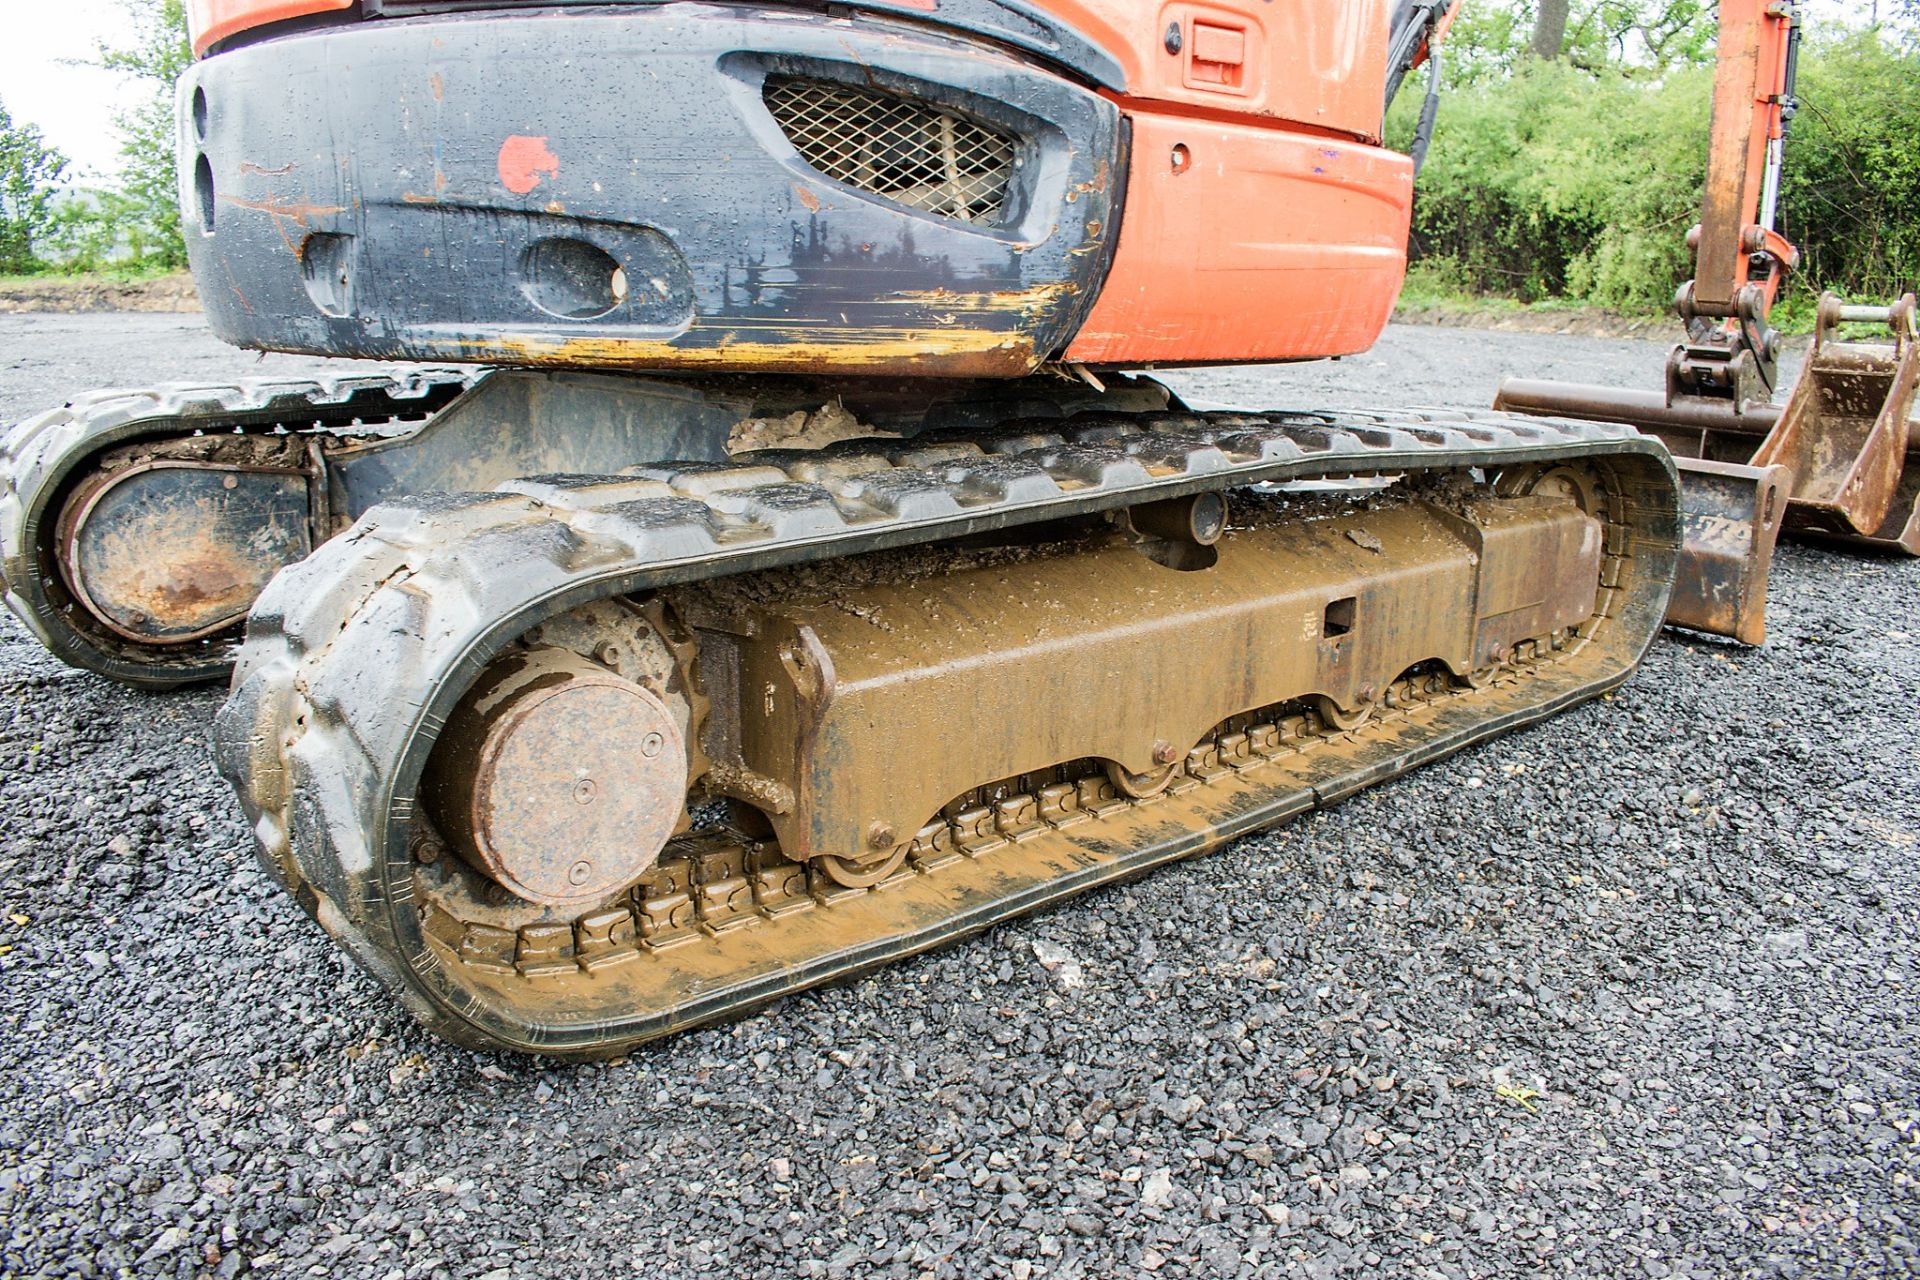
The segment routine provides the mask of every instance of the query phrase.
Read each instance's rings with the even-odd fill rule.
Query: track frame
[[[1623,427],[1508,419],[1496,415],[1236,414],[1084,414],[1064,422],[1017,422],[965,439],[920,438],[884,452],[869,443],[758,458],[750,465],[639,469],[618,477],[533,478],[492,493],[420,497],[375,509],[348,534],[278,577],[255,608],[230,699],[216,722],[216,756],[251,816],[265,863],[327,931],[424,1023],[461,1044],[578,1056],[599,1055],[945,942],[1060,897],[1198,851],[1598,694],[1626,679],[1660,626],[1679,542],[1675,472],[1662,446]],[[1612,476],[1607,556],[1594,617],[1580,631],[1584,662],[1537,678],[1496,680],[1473,692],[1471,713],[1437,713],[1412,736],[1373,724],[1283,786],[1238,775],[1181,819],[1165,808],[1115,836],[1059,829],[1019,847],[1080,868],[996,893],[868,945],[845,947],[761,977],[729,982],[710,971],[686,999],[649,1013],[560,1026],[523,1022],[475,998],[443,969],[413,892],[412,836],[421,775],[441,724],[493,657],[527,629],[585,603],[738,573],[956,537],[1247,483],[1550,467],[1585,458]]]

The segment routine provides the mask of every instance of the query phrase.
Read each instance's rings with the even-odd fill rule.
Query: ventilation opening
[[[212,235],[214,229],[216,206],[216,196],[210,162],[202,153],[196,160],[194,172],[194,190],[201,229],[204,234]]]
[[[1004,214],[1008,188],[1016,162],[1015,138],[948,109],[910,98],[831,82],[772,76],[764,83],[763,98],[772,116],[806,163],[829,178],[925,212],[961,221],[997,226]]]
[[[1356,606],[1356,597],[1347,597],[1329,603],[1326,608],[1323,623],[1323,638],[1335,638],[1350,633],[1354,626]]]
[[[523,293],[534,305],[549,314],[565,319],[586,320],[606,315],[626,300],[630,288],[623,268],[609,253],[587,242],[570,238],[549,238],[534,242],[523,254],[521,265]]]

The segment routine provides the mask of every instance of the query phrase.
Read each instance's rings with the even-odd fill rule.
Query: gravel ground
[[[1920,565],[1788,548],[1774,572],[1774,640],[1760,651],[1670,636],[1618,694],[1282,829],[911,963],[596,1067],[457,1052],[415,1029],[255,869],[247,833],[205,756],[217,690],[140,696],[51,662],[8,617],[0,626],[0,1274],[21,1275],[661,1276],[1810,1276],[1911,1274],[1916,1268],[1917,985],[1915,688],[1920,679]],[[1660,343],[1395,328],[1373,355],[1326,365],[1191,375],[1182,384],[1226,400],[1483,404],[1508,371],[1658,385]],[[298,368],[221,349],[193,316],[0,316],[0,418],[95,384]]]

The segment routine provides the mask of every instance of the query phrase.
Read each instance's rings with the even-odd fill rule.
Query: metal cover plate
[[[306,476],[280,471],[250,471],[194,464],[156,463],[118,474],[82,503],[64,551],[74,595],[107,626],[128,639],[148,643],[180,642],[211,634],[241,620],[266,582],[284,565],[304,558],[311,550]]]

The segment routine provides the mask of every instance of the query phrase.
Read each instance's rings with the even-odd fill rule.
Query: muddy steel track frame
[[[1659,628],[1679,543],[1674,470],[1659,444],[1622,427],[1491,415],[1167,413],[1017,422],[969,441],[856,442],[811,453],[761,454],[750,463],[635,468],[616,476],[530,478],[490,493],[416,497],[376,508],[344,535],[278,576],[258,601],[214,738],[219,766],[241,794],[269,869],[369,972],[433,1029],[463,1044],[571,1055],[604,1054],[933,947],[1069,895],[1211,847],[1600,693],[1626,679]],[[462,695],[504,648],[539,624],[589,603],[736,574],[915,545],[1250,483],[1455,474],[1478,478],[1573,463],[1605,478],[1599,518],[1604,545],[1592,615],[1577,626],[1523,644],[1468,681],[1413,673],[1388,683],[1371,719],[1344,730],[1310,717],[1228,724],[1192,749],[1164,794],[1138,801],[1070,780],[1023,800],[1017,790],[916,834],[900,871],[869,890],[832,885],[764,840],[729,830],[699,830],[670,843],[649,883],[685,909],[651,911],[643,900],[529,930],[469,929],[416,891],[418,799],[427,756]]]
[[[160,688],[228,677],[245,610],[276,569],[302,558],[385,498],[412,493],[483,490],[515,478],[561,469],[598,474],[661,459],[724,461],[732,428],[774,424],[839,403],[849,384],[809,378],[650,378],[569,371],[496,370],[485,374],[424,368],[389,375],[352,375],[312,382],[275,380],[97,393],[19,424],[0,438],[0,588],[9,607],[64,661],[139,687]],[[853,406],[878,436],[1026,415],[1166,408],[1170,393],[1145,379],[1116,378],[1100,393],[1063,377],[1022,382],[863,380]]]

